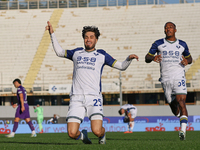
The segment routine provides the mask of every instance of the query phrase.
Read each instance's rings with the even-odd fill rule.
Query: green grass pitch
[[[125,134],[121,132],[108,132],[106,135],[106,145],[98,145],[98,138],[92,133],[88,133],[88,135],[91,140],[93,144],[89,145],[83,144],[81,140],[73,140],[68,137],[67,133],[51,133],[37,134],[37,137],[33,138],[30,137],[30,134],[16,134],[14,138],[6,138],[5,135],[0,134],[0,150],[127,150],[131,149],[136,150],[190,150],[200,150],[200,131],[188,131],[187,136],[185,141],[180,141],[178,136],[178,132],[134,132],[130,134]]]

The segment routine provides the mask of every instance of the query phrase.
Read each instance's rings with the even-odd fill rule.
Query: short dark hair
[[[98,27],[94,26],[84,26],[82,32],[82,36],[84,39],[86,32],[94,32],[95,34],[96,39],[98,39],[100,35],[100,33],[98,29]]]
[[[21,80],[17,78],[18,79],[13,80],[13,85],[14,83],[15,82],[19,82],[17,83],[21,84]]]
[[[164,26],[164,29],[168,23],[170,23],[174,25],[174,26],[176,30],[176,25],[172,22],[166,22]]]
[[[121,109],[117,112],[121,115],[122,115],[121,110],[123,109]]]

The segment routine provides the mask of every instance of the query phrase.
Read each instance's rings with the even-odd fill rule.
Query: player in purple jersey
[[[186,128],[188,120],[188,114],[185,102],[186,100],[187,91],[185,73],[185,66],[192,63],[192,58],[187,45],[184,41],[177,39],[175,35],[176,31],[176,26],[175,24],[171,22],[167,22],[164,27],[164,32],[166,36],[165,38],[155,41],[147,54],[145,58],[146,63],[149,63],[153,61],[160,63],[160,68],[161,76],[160,80],[162,85],[167,102],[168,102],[173,114],[178,117],[180,118],[180,123],[181,129],[179,132],[179,136],[180,140],[185,140],[186,134]]]
[[[17,96],[18,102],[18,108],[17,105],[16,103],[15,105],[14,103],[13,108],[16,108],[17,107],[16,113],[15,116],[14,124],[12,133],[8,135],[5,136],[9,138],[14,137],[16,131],[18,127],[19,120],[21,119],[25,119],[25,120],[29,126],[32,132],[31,137],[36,137],[36,135],[34,127],[30,119],[29,108],[29,106],[27,100],[27,94],[25,88],[21,85],[21,81],[19,79],[15,79],[13,82],[14,85],[17,89]]]

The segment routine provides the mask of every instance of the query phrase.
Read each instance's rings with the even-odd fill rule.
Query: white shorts
[[[162,82],[162,85],[164,92],[166,98],[168,103],[170,103],[175,99],[175,95],[187,95],[187,92],[186,79],[176,79],[174,80],[173,80]]]
[[[72,118],[80,120],[82,122],[85,116],[86,113],[90,120],[93,115],[99,115],[103,116],[103,100],[102,95],[97,96],[91,95],[72,95],[70,98],[70,103],[69,107],[66,121],[68,121],[69,118]]]
[[[134,119],[137,115],[137,108],[135,109],[130,109],[131,117],[132,118]]]

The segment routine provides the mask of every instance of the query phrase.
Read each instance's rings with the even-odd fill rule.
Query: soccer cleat
[[[5,135],[5,137],[9,138],[13,138],[15,136],[11,134],[7,134],[9,135]]]
[[[37,137],[36,132],[34,135],[32,132],[31,137]]]
[[[106,134],[102,137],[104,138],[99,138],[99,144],[106,144]]]
[[[180,129],[179,133],[179,137],[181,141],[185,140],[186,138],[186,134],[182,131]]]
[[[124,132],[125,134],[130,132],[128,131]]]
[[[86,144],[92,144],[91,140],[88,138],[87,134],[87,130],[82,130],[83,136],[83,143]]]
[[[42,128],[41,132],[38,133],[43,133],[43,129]]]
[[[134,133],[131,131],[129,131],[129,133]]]

